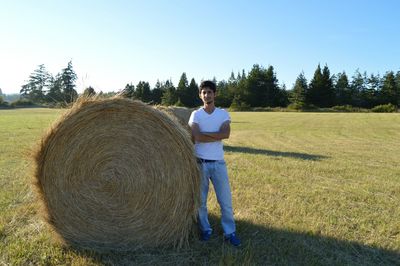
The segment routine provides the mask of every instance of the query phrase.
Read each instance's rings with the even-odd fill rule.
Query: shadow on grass
[[[348,265],[400,265],[400,253],[349,241],[344,241],[310,233],[303,233],[266,227],[241,220],[236,221],[238,234],[242,240],[242,247],[235,248],[224,242],[222,236],[222,231],[219,224],[219,218],[211,216],[210,221],[214,229],[214,233],[211,239],[204,243],[198,240],[194,235],[190,241],[190,247],[179,250],[167,249],[151,249],[128,252],[94,253],[96,252],[73,250],[80,255],[90,257],[96,263],[106,265],[128,265],[132,264],[159,265],[213,265],[217,264],[224,265]]]
[[[240,153],[255,154],[259,154],[269,156],[284,157],[288,157],[305,160],[312,160],[316,161],[324,159],[329,158],[328,156],[320,155],[315,155],[303,153],[289,152],[284,152],[276,151],[261,149],[247,147],[231,146],[227,145],[223,147],[226,152],[235,152]]]

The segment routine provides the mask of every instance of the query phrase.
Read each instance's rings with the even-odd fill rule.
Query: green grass
[[[214,193],[210,195],[210,217],[216,234],[207,245],[192,238],[190,248],[180,250],[162,249],[142,250],[130,253],[98,253],[62,247],[53,242],[49,230],[36,215],[37,206],[30,185],[31,167],[30,152],[48,127],[63,112],[59,110],[43,109],[0,110],[0,264],[23,265],[29,264],[50,265],[156,264],[161,265],[249,264],[288,265],[400,265],[400,114],[345,113],[232,113],[232,129],[231,138],[225,142],[226,158],[232,188],[234,209],[239,235],[243,241],[243,247],[239,249],[229,247],[222,242],[219,210]]]

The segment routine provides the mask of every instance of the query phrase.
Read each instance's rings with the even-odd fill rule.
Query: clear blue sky
[[[43,64],[54,75],[67,65],[68,61],[72,60],[74,69],[78,75],[78,92],[82,92],[85,87],[92,86],[98,91],[121,90],[128,82],[136,85],[139,80],[149,81],[152,88],[158,79],[163,80],[171,79],[176,86],[183,71],[190,80],[193,76],[196,81],[215,77],[220,80],[229,78],[231,71],[237,72],[243,69],[247,72],[256,63],[266,67],[271,64],[275,69],[279,82],[291,88],[298,74],[303,71],[309,81],[318,64],[327,64],[332,74],[344,71],[350,76],[357,70],[383,75],[387,70],[400,71],[400,0],[344,0],[324,1],[318,0],[290,1],[286,0],[234,1],[182,1],[174,0],[156,1],[110,0],[106,1],[94,0],[25,0],[0,1],[0,87],[4,93],[19,92],[20,88],[39,64]]]

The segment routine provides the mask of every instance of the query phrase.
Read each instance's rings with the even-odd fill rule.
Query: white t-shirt
[[[202,107],[197,110],[193,111],[190,118],[188,123],[190,127],[193,123],[199,124],[200,132],[218,132],[222,124],[227,121],[230,121],[231,119],[228,112],[223,109],[215,108],[213,112],[209,115]],[[210,142],[199,142],[195,141],[195,152],[197,157],[199,158],[211,160],[223,160],[224,158],[223,146],[222,141]]]

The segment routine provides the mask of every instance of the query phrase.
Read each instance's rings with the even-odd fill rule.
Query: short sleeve
[[[230,121],[231,121],[231,118],[229,114],[226,110],[223,109],[223,122]]]
[[[193,111],[191,114],[191,115],[189,119],[188,124],[190,126],[194,123],[198,123],[197,119],[196,118],[196,114],[195,116],[196,111]]]

